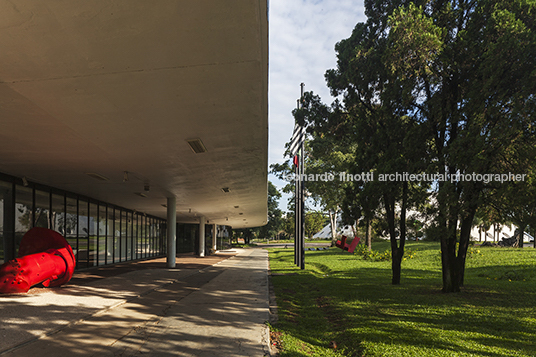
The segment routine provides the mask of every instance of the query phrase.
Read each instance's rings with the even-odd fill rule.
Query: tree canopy
[[[380,208],[384,210],[389,226],[393,256],[393,284],[400,283],[400,261],[404,253],[406,209],[421,206],[426,198],[433,205],[435,231],[441,243],[443,279],[443,291],[458,292],[462,286],[470,232],[477,209],[486,203],[483,198],[500,191],[507,196],[509,191],[520,189],[530,192],[534,180],[521,184],[510,179],[504,181],[477,179],[486,174],[529,174],[534,165],[536,90],[536,0],[365,0],[367,23],[357,23],[350,37],[336,44],[337,68],[326,71],[326,80],[332,94],[338,98],[331,106],[327,106],[311,93],[305,97],[306,103],[296,116],[309,123],[309,130],[319,141],[330,142],[336,151],[346,150],[353,160],[346,168],[352,172],[440,174],[443,179],[414,181],[406,180],[389,180],[353,183],[346,192],[344,209],[365,212]],[[515,211],[533,211],[534,195],[524,200],[517,198]]]

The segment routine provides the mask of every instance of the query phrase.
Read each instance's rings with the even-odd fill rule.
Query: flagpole
[[[300,149],[301,153],[300,160],[301,175],[300,176],[300,195],[301,217],[300,221],[301,225],[300,230],[301,230],[300,239],[300,260],[299,265],[300,269],[305,269],[305,239],[305,183],[302,179],[305,173],[304,170],[305,169],[304,162],[304,144],[305,140],[302,140]],[[301,82],[301,97],[300,95],[301,108],[303,108],[303,104],[304,88],[305,84]]]
[[[294,263],[302,269],[304,269],[304,259],[305,243],[304,239],[305,233],[305,184],[303,179],[305,170],[304,163],[304,152],[305,130],[305,126],[297,122],[295,124],[293,135],[290,142],[289,151],[293,159],[293,163],[295,167],[295,223],[294,246]],[[303,108],[304,83],[301,83],[301,97],[297,101],[297,110]]]
[[[299,217],[298,213],[300,212],[300,198],[299,200],[300,194],[300,165],[298,160],[298,165],[295,165],[295,159],[293,158],[294,171],[296,175],[294,182],[295,189],[294,196],[294,262],[298,267],[300,262],[299,249],[299,240],[300,232]],[[296,104],[298,109],[300,109],[300,100],[298,99]]]

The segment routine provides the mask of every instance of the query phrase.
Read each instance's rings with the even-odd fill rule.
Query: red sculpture
[[[341,240],[337,240],[335,244],[338,247],[351,253],[353,253],[358,244],[360,240],[360,237],[354,237],[354,239],[350,242],[352,243],[347,243],[347,237],[343,235],[342,238],[342,242]]]
[[[46,287],[59,286],[66,283],[71,279],[75,269],[76,261],[71,247],[62,235],[55,231],[49,229],[36,227],[28,231],[23,237],[21,241],[17,258],[9,261],[0,266],[0,293],[26,293],[34,285],[41,283]]]

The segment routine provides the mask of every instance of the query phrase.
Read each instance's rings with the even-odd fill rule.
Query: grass
[[[378,254],[369,257],[361,251],[353,255],[336,248],[325,251],[306,251],[305,271],[293,266],[293,249],[270,249],[270,264],[280,320],[272,327],[272,331],[281,332],[282,356],[536,356],[536,249],[495,248],[470,247],[466,266],[465,285],[461,293],[447,294],[441,293],[441,261],[438,243],[407,242],[408,253],[402,265],[402,285],[391,286],[391,262],[382,258],[383,252],[389,250],[389,242],[373,244]]]

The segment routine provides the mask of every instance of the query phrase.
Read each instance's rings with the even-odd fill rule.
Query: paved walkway
[[[84,283],[84,277],[76,284],[26,295],[0,296],[0,355],[21,357],[52,356],[267,356],[269,349],[269,332],[265,322],[269,320],[268,283],[268,264],[267,251],[260,249],[237,249],[238,254],[202,269],[168,269],[162,268],[134,270],[114,276],[100,278]]]

